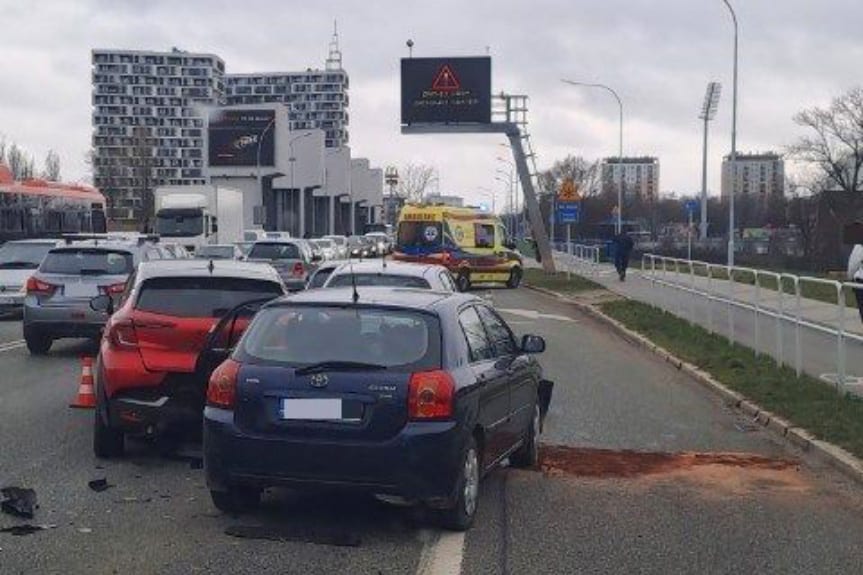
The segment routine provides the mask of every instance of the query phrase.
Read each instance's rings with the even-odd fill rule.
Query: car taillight
[[[409,418],[413,420],[423,420],[446,419],[453,417],[453,404],[455,384],[449,372],[439,370],[412,373],[409,384],[408,407]]]
[[[57,286],[37,279],[31,276],[26,283],[26,294],[36,294],[51,295],[57,288]]]
[[[226,409],[231,409],[235,406],[236,395],[237,377],[241,364],[231,359],[227,359],[215,369],[210,378],[207,390],[207,401],[208,405]]]
[[[105,286],[100,286],[100,288],[105,294],[110,295],[118,295],[123,293],[125,289],[125,283],[119,283]]]
[[[138,340],[134,325],[130,320],[121,320],[110,325],[108,337],[109,341],[115,346],[119,348],[133,349],[138,347]]]
[[[300,262],[296,262],[293,267],[291,272],[292,276],[297,277],[302,277],[305,273],[304,265]]]

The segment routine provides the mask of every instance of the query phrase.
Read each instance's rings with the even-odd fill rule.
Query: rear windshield
[[[319,268],[315,273],[309,282],[308,287],[310,289],[323,287],[323,286],[334,270],[334,268]]]
[[[242,361],[264,361],[297,367],[324,362],[356,362],[380,365],[394,371],[413,371],[439,368],[441,363],[441,343],[439,322],[435,317],[414,311],[371,308],[353,308],[326,306],[279,306],[264,309],[258,314],[244,337],[238,353]]]
[[[233,308],[247,301],[282,295],[283,291],[279,284],[269,281],[254,280],[242,278],[206,277],[183,278],[172,277],[168,278],[154,278],[143,282],[135,309],[149,312],[179,317],[220,317]]]
[[[389,274],[365,273],[357,273],[353,275],[357,286],[397,287],[430,289],[430,285],[424,278],[412,276]],[[333,276],[327,285],[328,288],[341,287],[348,287],[352,285],[353,281],[350,273]]]
[[[0,269],[36,269],[51,249],[55,247],[55,243],[25,243],[9,242],[0,247]]]
[[[401,247],[411,247],[415,248],[426,247],[436,247],[441,245],[442,241],[442,224],[438,222],[404,221],[399,224],[397,244]]]
[[[128,275],[134,268],[134,261],[131,252],[86,248],[53,250],[45,258],[40,267],[40,271],[44,273],[50,273],[76,275]]]
[[[250,259],[268,259],[272,260],[285,259],[302,259],[300,249],[297,245],[289,243],[273,243],[257,242],[252,247],[248,255]]]

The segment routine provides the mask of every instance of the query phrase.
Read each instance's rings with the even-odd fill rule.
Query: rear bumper
[[[70,337],[98,337],[107,322],[107,315],[90,309],[89,302],[80,304],[65,306],[44,306],[31,303],[28,298],[24,300],[23,311],[23,324],[25,329],[34,329],[55,338]]]
[[[0,293],[0,314],[14,313],[18,313],[22,312],[25,296],[25,294],[17,292],[6,292],[4,293]]]
[[[222,490],[231,485],[249,485],[258,487],[285,486],[303,489],[336,488],[399,496],[443,507],[452,500],[462,451],[468,433],[455,422],[408,423],[395,437],[382,441],[319,440],[285,437],[276,438],[259,436],[244,433],[234,425],[232,412],[206,406],[204,413],[204,459],[208,486],[213,490]]]
[[[188,401],[183,401],[167,395],[159,395],[155,397],[141,398],[120,396],[108,400],[108,414],[111,427],[130,434],[158,435],[172,432],[193,431],[200,429],[203,405]]]

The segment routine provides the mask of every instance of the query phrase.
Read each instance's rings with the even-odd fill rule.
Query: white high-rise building
[[[652,201],[658,198],[659,184],[659,160],[655,157],[625,157],[621,159],[615,157],[603,159],[601,167],[602,192],[616,194],[622,182],[624,198],[637,197],[645,201]]]
[[[337,148],[349,143],[348,125],[349,87],[348,75],[342,67],[341,53],[339,49],[337,32],[333,33],[325,71],[308,69],[302,72],[288,72],[229,74],[225,76],[226,104],[231,105],[250,105],[279,103],[287,105],[289,110],[290,130],[319,129],[325,131],[325,145],[329,148]]]
[[[784,195],[785,187],[784,161],[780,155],[772,152],[755,154],[737,154],[735,166],[736,181],[735,192],[737,196],[744,195],[765,199],[774,194]],[[721,195],[723,199],[728,197],[732,185],[730,156],[724,156],[722,166]]]
[[[174,49],[170,52],[94,49],[92,53],[92,113],[93,133],[92,137],[94,184],[109,197],[109,217],[114,220],[140,220],[147,215],[146,203],[152,201],[151,194],[155,186],[205,184],[205,109],[222,104],[224,63],[217,55],[186,52]]]

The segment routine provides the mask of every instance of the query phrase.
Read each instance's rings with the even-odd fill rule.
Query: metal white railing
[[[754,313],[754,352],[761,354],[762,318],[772,318],[775,331],[775,353],[771,353],[780,367],[786,364],[785,336],[787,324],[792,324],[794,332],[794,369],[799,377],[803,371],[801,341],[801,329],[805,328],[817,331],[836,338],[836,384],[839,389],[845,388],[847,378],[846,359],[846,342],[850,340],[863,344],[863,335],[848,330],[846,323],[846,294],[862,288],[860,284],[756,269],[668,257],[649,253],[642,256],[641,274],[655,285],[666,286],[695,295],[704,297],[707,301],[707,330],[714,334],[714,308],[709,302],[726,303],[729,338],[733,345],[736,341],[734,308],[748,310]],[[803,314],[803,300],[833,307],[832,322],[817,322]],[[696,297],[689,298],[689,318],[683,312],[683,298],[674,297],[673,291],[670,295],[675,301],[665,301],[665,308],[690,322],[696,323],[695,305]],[[805,285],[825,285],[835,294],[835,303],[805,298],[801,294]],[[765,292],[776,300],[775,306],[766,305]],[[717,284],[721,280],[727,284],[724,294]]]
[[[568,265],[566,266],[568,278],[571,277],[573,267],[578,268],[582,271],[594,276],[598,271],[601,259],[601,255],[602,247],[595,245],[579,244],[571,242],[559,242],[556,246],[559,256],[563,258]]]

